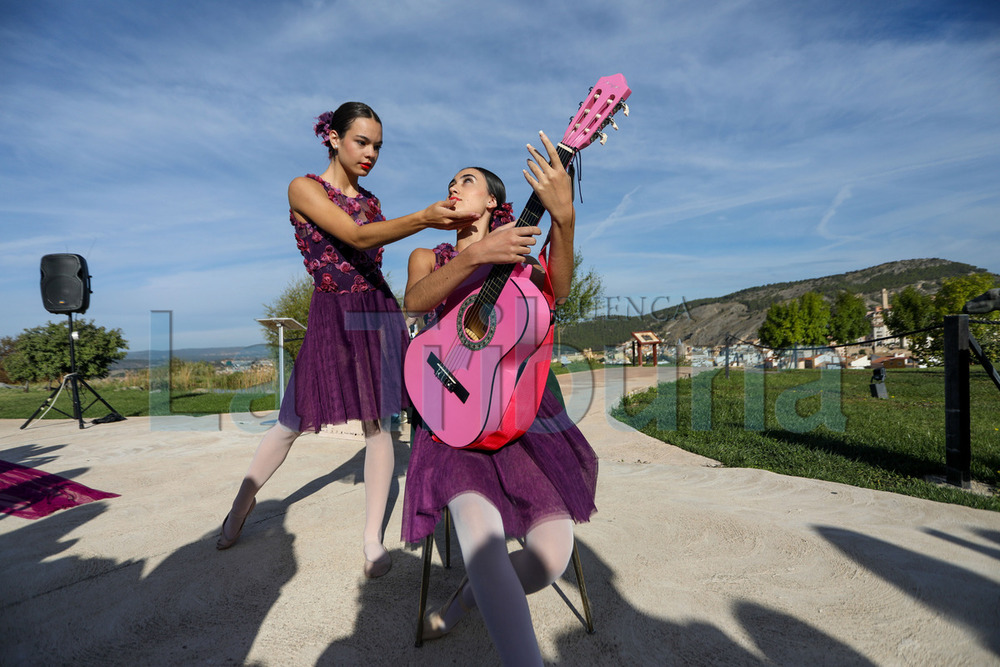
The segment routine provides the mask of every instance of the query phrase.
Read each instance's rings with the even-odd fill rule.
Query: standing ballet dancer
[[[260,489],[283,462],[295,439],[305,430],[318,431],[323,426],[361,419],[365,438],[364,478],[366,506],[363,536],[364,574],[371,578],[384,575],[391,567],[391,558],[382,544],[382,527],[394,465],[393,447],[388,426],[390,416],[407,406],[401,374],[403,356],[409,337],[401,311],[381,272],[383,246],[429,227],[456,231],[473,222],[475,215],[455,210],[455,202],[439,201],[420,212],[385,221],[377,198],[358,184],[360,178],[368,175],[376,163],[382,144],[382,124],[376,113],[365,103],[349,102],[318,117],[314,131],[328,149],[329,165],[322,174],[295,178],[288,187],[290,217],[307,272],[315,279],[307,330],[280,407],[278,422],[264,435],[221,528],[216,548],[225,550],[236,543]]]

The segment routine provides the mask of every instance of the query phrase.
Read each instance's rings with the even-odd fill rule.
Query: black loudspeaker
[[[41,258],[41,291],[44,308],[51,313],[85,313],[89,306],[90,294],[90,278],[85,258],[77,254],[49,254]]]

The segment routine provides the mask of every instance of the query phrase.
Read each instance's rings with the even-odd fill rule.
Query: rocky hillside
[[[701,299],[686,303],[687,309],[673,305],[668,309],[641,317],[602,318],[570,327],[562,334],[562,342],[577,348],[603,349],[604,345],[615,345],[630,340],[632,331],[653,330],[662,340],[674,343],[679,339],[693,345],[713,345],[722,343],[727,333],[746,340],[754,339],[771,304],[797,298],[808,291],[816,291],[831,301],[841,289],[864,297],[870,309],[881,304],[883,288],[890,298],[910,285],[925,293],[936,293],[944,279],[986,271],[975,266],[939,259],[914,259],[891,262],[861,270],[807,280],[766,285],[744,289],[715,299]]]

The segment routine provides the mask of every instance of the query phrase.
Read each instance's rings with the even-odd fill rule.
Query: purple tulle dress
[[[598,459],[584,436],[568,416],[560,399],[547,386],[536,419],[529,431],[517,440],[494,452],[456,449],[438,442],[422,427],[415,428],[406,479],[402,523],[402,540],[413,544],[432,533],[445,506],[455,497],[466,492],[476,492],[491,502],[501,513],[505,531],[509,537],[523,537],[533,525],[548,518],[568,515],[576,522],[586,522],[595,510],[595,499]],[[437,268],[455,256],[454,249],[447,243],[434,248]]]
[[[319,431],[324,425],[345,423],[350,420],[375,420],[393,415],[409,405],[402,380],[403,358],[409,337],[402,313],[381,271],[383,248],[359,251],[309,222],[301,223],[293,214],[291,218],[298,247],[304,258],[304,263],[315,284],[304,342],[297,356],[279,412],[279,423],[294,431]],[[311,178],[323,185],[330,199],[361,225],[384,220],[378,199],[362,188],[356,198],[349,197],[317,176],[310,174]]]

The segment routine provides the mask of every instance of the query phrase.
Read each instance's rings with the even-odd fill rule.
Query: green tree
[[[966,302],[996,286],[996,279],[991,273],[977,273],[970,275],[945,279],[934,298],[934,307],[940,317],[953,314],[960,314]]]
[[[921,293],[909,286],[893,298],[892,308],[886,316],[886,323],[891,333],[900,336],[906,333],[942,324],[944,316],[961,313],[964,304],[969,300],[996,286],[996,278],[990,273],[977,273],[969,275],[943,279],[941,287],[933,297]],[[914,358],[925,364],[940,364],[943,360],[943,330],[939,328],[928,332],[909,336],[909,348]],[[970,331],[979,342],[987,356],[995,360],[1000,353],[1000,332],[995,325],[971,324]],[[974,319],[1000,320],[1000,313],[995,312],[984,315],[978,315]]]
[[[866,316],[867,308],[863,299],[843,289],[837,295],[831,310],[829,328],[830,338],[839,343],[851,343],[866,335],[870,331],[870,326]]]
[[[911,286],[907,287],[893,298],[891,308],[884,316],[884,321],[891,334],[903,338],[905,334],[930,327],[939,322],[932,296],[923,294]],[[907,336],[907,346],[913,358],[921,363],[926,364],[940,363],[940,350],[934,353],[934,331]]]
[[[3,365],[10,378],[15,382],[54,381],[71,371],[68,322],[49,322],[45,325],[24,330],[14,341],[14,351],[5,357]],[[120,329],[107,329],[95,325],[92,320],[76,320],[74,324],[74,331],[78,336],[74,346],[77,371],[82,378],[105,378],[112,363],[125,358],[128,347]]]
[[[901,337],[910,332],[918,331],[932,326],[939,321],[933,297],[922,293],[910,285],[893,297],[891,309],[884,315],[884,322],[892,335]],[[926,364],[934,362],[933,341],[934,343],[933,331],[907,336],[907,345],[913,358],[919,362]],[[940,359],[939,350],[936,358]]]
[[[303,275],[291,280],[279,296],[270,304],[263,304],[266,318],[282,317],[293,318],[303,325],[307,325],[309,312],[314,286],[313,278],[308,275]],[[286,341],[285,348],[293,361],[302,345],[302,340]],[[278,335],[276,330],[264,326],[264,333],[266,341],[275,348],[278,344]],[[301,339],[301,331],[292,333],[285,331],[286,336]]]
[[[792,301],[772,304],[766,313],[765,320],[758,331],[758,336],[763,344],[774,349],[781,349],[790,347],[801,341],[802,335],[801,319],[799,313],[799,301]]]
[[[604,289],[601,276],[591,267],[584,273],[582,269],[583,257],[581,251],[574,251],[574,263],[570,290],[565,302],[557,306],[555,313],[556,322],[563,327],[583,321],[595,312],[603,296]]]
[[[908,286],[893,297],[891,308],[885,316],[884,321],[892,335],[901,336],[905,333],[925,328],[933,325],[938,320],[933,298],[920,292],[912,286]]]
[[[0,338],[0,383],[10,383],[13,381],[8,374],[4,366],[6,358],[15,351],[15,338],[7,336]]]
[[[561,347],[562,334],[567,327],[587,319],[595,312],[603,296],[604,289],[602,279],[598,273],[591,267],[584,273],[582,269],[583,255],[579,250],[575,250],[573,270],[569,294],[563,303],[556,306],[555,311],[555,318],[557,337],[557,346]]]
[[[934,299],[934,305],[937,315],[937,321],[942,322],[945,315],[960,314],[966,302],[992,288],[997,286],[997,279],[991,273],[977,273],[969,275],[945,279]],[[970,323],[969,331],[980,344],[985,354],[995,361],[1000,353],[1000,332],[997,325]],[[934,332],[932,345],[934,352],[940,351],[943,356],[943,330]],[[974,320],[1000,320],[1000,311],[973,316]]]
[[[768,309],[764,322],[758,331],[758,336],[763,344],[775,349],[782,349],[798,345],[826,345],[831,310],[821,295],[816,292],[807,292],[798,299],[780,303],[775,303]]]
[[[801,338],[798,342],[805,345],[825,345],[828,341],[828,330],[831,314],[829,306],[819,293],[811,291],[802,295],[799,300],[799,316],[801,324]]]

